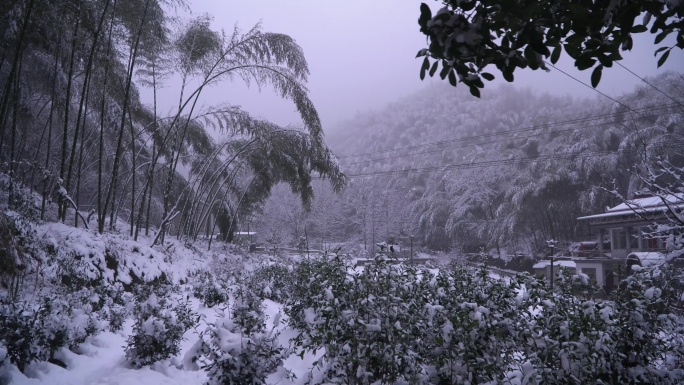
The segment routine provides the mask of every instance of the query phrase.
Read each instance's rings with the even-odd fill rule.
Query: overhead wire
[[[402,151],[443,144],[467,140],[471,140],[500,135],[512,134],[563,125],[572,124],[577,124],[593,120],[619,116],[623,112],[617,112],[572,119],[564,121],[554,122],[538,125],[527,126],[512,130],[500,131],[489,133],[449,139],[397,148],[394,148],[370,152],[341,155],[337,159],[343,159],[355,157],[375,155],[387,152],[398,151]],[[647,112],[674,107],[674,105],[659,105],[640,108],[635,110],[637,112]]]
[[[555,154],[492,160],[477,162],[459,163],[437,166],[416,167],[396,170],[376,171],[363,173],[347,174],[349,178],[373,176],[378,176],[442,171],[457,169],[461,169],[480,168],[497,166],[512,165],[523,163],[529,163],[541,161],[558,160],[570,160],[580,158],[588,158],[600,155],[606,155],[615,154],[615,151],[605,150],[596,150],[592,151],[586,151],[570,154]],[[649,149],[660,149],[679,148],[684,145],[684,141],[677,141],[673,142],[646,146]],[[620,154],[637,153],[637,149],[636,150],[622,151]]]
[[[643,82],[651,87],[663,95],[676,103],[681,107],[684,107],[684,104],[683,104],[678,100],[674,98],[660,89],[637,74],[633,71],[622,64],[618,62],[615,62],[616,64],[624,69],[633,75],[638,78]]]
[[[358,164],[404,158],[441,152],[465,148],[470,147],[474,145],[483,146],[514,140],[525,140],[546,135],[553,135],[576,130],[577,127],[566,128],[566,129],[543,132],[524,136],[520,136],[508,137],[496,140],[478,143],[474,144],[470,143],[466,143],[460,146],[440,148],[421,152],[406,154],[396,155],[380,158],[374,158],[349,162],[341,162],[341,165],[346,166],[350,166]],[[582,129],[586,129],[614,124],[619,124],[622,122],[616,121],[609,121],[586,126],[583,126]],[[474,140],[464,138],[460,141]],[[660,114],[659,117],[668,114]],[[503,132],[502,135],[506,133],[507,132]]]

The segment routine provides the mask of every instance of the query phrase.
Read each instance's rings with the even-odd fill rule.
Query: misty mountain
[[[392,103],[378,111],[363,113],[331,130],[326,137],[351,182],[340,200],[349,208],[347,226],[341,233],[371,244],[387,237],[405,239],[410,235],[423,246],[433,249],[476,249],[482,246],[496,253],[543,252],[546,239],[555,239],[568,243],[589,237],[588,228],[575,220],[578,216],[598,212],[618,201],[609,189],[628,197],[641,187],[635,175],[644,154],[666,157],[682,164],[684,80],[678,73],[665,73],[629,93],[612,100],[598,94],[594,99],[578,99],[540,94],[507,86],[488,92],[480,99],[470,96],[467,89],[438,84]]]

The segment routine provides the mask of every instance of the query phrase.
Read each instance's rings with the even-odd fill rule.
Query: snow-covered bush
[[[28,364],[34,361],[44,361],[52,358],[57,350],[63,347],[75,348],[86,340],[88,336],[98,333],[102,326],[97,320],[91,316],[90,308],[86,306],[82,307],[65,299],[57,298],[44,298],[42,303],[38,304],[22,301],[11,301],[4,298],[0,303],[0,342],[7,351],[7,359],[23,371]]]
[[[207,385],[244,384],[265,384],[266,377],[277,370],[281,366],[287,351],[277,343],[277,334],[272,330],[266,333],[243,334],[242,327],[232,320],[225,318],[219,318],[215,323],[208,326],[202,337],[208,340],[203,339],[196,344],[194,350],[190,352],[192,356],[191,360],[201,363],[208,376]],[[190,356],[186,356],[187,361]]]
[[[122,330],[123,324],[130,314],[130,304],[133,303],[133,294],[124,291],[123,285],[119,282],[111,283],[104,281],[94,288],[94,299],[97,299],[94,309],[97,313],[102,321],[107,321],[110,331],[114,332]]]
[[[284,307],[290,323],[299,333],[290,343],[301,353],[324,350],[317,364],[324,374],[322,381],[329,383],[360,384],[429,383],[518,383],[522,384],[613,383],[635,384],[640,383],[672,384],[681,383],[684,358],[684,320],[676,313],[681,295],[669,266],[636,272],[623,281],[612,299],[595,299],[597,291],[586,275],[562,272],[551,291],[545,281],[522,274],[508,280],[490,277],[486,268],[473,271],[452,266],[434,271],[392,264],[381,254],[373,262],[355,270],[339,258],[329,257],[304,262],[294,268],[293,294]]]
[[[417,383],[424,379],[423,363],[426,356],[419,354],[425,349],[422,344],[425,322],[421,314],[424,303],[420,293],[416,291],[419,273],[413,268],[390,264],[382,254],[372,263],[365,265],[363,270],[357,273],[347,273],[348,267],[345,261],[338,256],[328,257],[308,262],[295,268],[296,288],[310,287],[306,292],[298,290],[286,307],[286,314],[291,315],[290,324],[298,329],[299,335],[291,341],[302,355],[305,351],[314,352],[319,349],[324,349],[324,355],[318,362],[323,369],[325,381],[336,383],[367,384],[377,382],[391,384],[399,382]]]
[[[229,291],[227,287],[215,281],[211,272],[207,271],[200,271],[192,278],[193,294],[196,298],[200,299],[205,306],[210,307],[227,302],[229,298]]]
[[[270,331],[266,331],[266,320],[261,299],[245,285],[239,285],[235,295],[235,300],[231,309],[231,318],[220,316],[215,323],[209,323],[197,342],[186,355],[184,359],[186,368],[198,369],[200,364],[203,369],[207,371],[208,379],[207,385],[232,384],[264,384],[267,375],[276,371],[281,365],[287,353],[286,349],[279,345],[277,341],[278,334],[276,330],[279,322],[279,315],[274,321],[274,326]]]
[[[672,288],[668,273],[672,266],[664,266],[637,272],[623,280],[611,300],[599,300],[583,295],[591,292],[586,275],[572,275],[556,281],[555,291],[551,292],[542,281],[526,280],[522,306],[530,311],[521,313],[517,330],[519,353],[518,363],[522,377],[536,383],[555,384],[579,383],[636,384],[681,384],[683,372],[681,366],[684,350],[680,336],[684,325],[681,317],[673,314],[667,299],[667,294]]]
[[[235,293],[234,303],[231,308],[231,314],[235,324],[239,326],[243,334],[250,335],[263,332],[266,326],[266,316],[264,313],[264,306],[262,300],[246,285],[239,285]]]
[[[516,281],[507,282],[489,276],[485,267],[475,272],[453,267],[441,271],[425,284],[424,290],[428,292],[424,306],[427,314],[427,321],[425,327],[425,340],[429,347],[427,353],[433,370],[432,377],[439,383],[504,383],[507,368],[513,363],[519,341],[515,337],[517,320],[521,315],[517,293],[519,286]]]
[[[132,332],[127,341],[126,352],[126,358],[134,367],[141,367],[177,355],[180,349],[180,343],[185,332],[197,323],[197,316],[192,312],[187,299],[177,294],[177,288],[169,284],[151,283],[138,288],[136,295],[136,301],[133,313],[135,323]]]
[[[617,371],[612,374],[619,383],[680,384],[684,382],[684,340],[684,320],[681,316],[681,284],[678,274],[682,273],[669,264],[646,269],[635,267],[633,274],[622,281],[619,290],[615,291],[613,301],[614,307],[610,315],[610,330],[612,338],[615,342],[612,350],[615,355]]]
[[[340,291],[344,289],[343,285],[347,277],[347,270],[353,268],[345,259],[338,255],[325,255],[319,258],[306,259],[296,264],[290,275],[289,296],[284,310],[290,326],[301,331],[306,330],[309,326],[309,320],[312,310],[324,306],[320,294],[329,286],[340,287]]]
[[[21,288],[22,283],[27,275],[33,272],[34,268],[41,262],[37,255],[34,245],[37,244],[35,226],[29,219],[16,212],[10,211],[5,212],[0,212],[0,286],[6,288],[9,296],[13,297],[17,297]]]
[[[251,274],[247,281],[247,285],[249,286],[251,291],[255,292],[261,299],[269,299],[283,304],[286,301],[289,294],[287,288],[291,273],[286,265],[278,263],[260,266]]]

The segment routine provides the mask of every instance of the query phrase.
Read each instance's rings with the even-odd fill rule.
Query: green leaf
[[[597,61],[593,58],[589,56],[583,55],[585,56],[581,56],[576,60],[575,65],[580,71],[593,67],[596,62]]]
[[[480,93],[479,89],[475,86],[470,86],[469,89],[471,94],[476,97],[480,98]]]
[[[662,47],[658,48],[654,53],[654,56],[657,56],[658,53],[668,49],[668,47]]]
[[[531,40],[530,44],[534,50],[535,51],[540,54],[546,56],[544,57],[548,57],[551,53],[546,45],[545,46],[543,42],[541,39],[537,40],[538,39],[535,39]]]
[[[642,33],[647,31],[648,30],[646,26],[644,25],[637,25],[633,27],[632,28],[630,32],[633,33]]]
[[[654,43],[654,44],[658,44],[668,36],[670,32],[673,32],[670,30],[664,30],[656,36]]]
[[[535,70],[538,69],[539,65],[537,62],[537,56],[535,51],[534,48],[529,45],[525,48],[524,52],[524,56],[527,62],[531,69]]]
[[[559,60],[562,48],[562,47],[559,43],[554,49],[551,55],[550,59],[552,63],[553,64],[554,64]]]
[[[428,51],[429,50],[424,48],[420,50],[419,50],[416,56],[416,58],[423,56],[427,56],[426,55]]]
[[[456,85],[457,87],[457,82],[455,73],[452,69],[448,74],[448,79],[450,84],[455,87]]]
[[[421,3],[420,8],[420,16],[418,22],[421,27],[425,27],[427,26],[427,22],[432,19],[432,14],[430,9],[429,6],[424,3]]]
[[[430,77],[433,77],[438,67],[439,62],[437,59],[432,65],[429,72]]]
[[[451,67],[448,66],[444,60],[442,64],[442,69],[440,72],[440,77],[443,81],[446,78],[451,68]]]
[[[495,76],[491,74],[486,72],[482,72],[480,75],[485,79],[489,81],[493,81],[495,78]]]
[[[658,61],[657,66],[660,67],[664,64],[668,57],[670,52],[671,52],[671,49],[668,49],[668,50],[664,52]]]
[[[591,78],[591,83],[593,88],[596,88],[600,81],[602,73],[603,65],[600,65],[596,67],[592,73]]]
[[[422,64],[420,72],[420,79],[423,80],[424,80],[426,71],[429,69],[430,65],[429,61],[427,57],[425,57]]]
[[[513,71],[502,71],[503,76],[505,80],[509,82],[513,82],[514,80],[514,78]]]
[[[608,67],[608,68],[612,67],[612,62],[613,62],[609,55],[600,55],[600,54],[596,57],[600,60],[599,61],[604,67]]]

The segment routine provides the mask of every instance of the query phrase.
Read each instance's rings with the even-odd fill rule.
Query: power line
[[[382,154],[387,152],[411,150],[421,148],[445,144],[462,141],[472,140],[495,136],[536,130],[546,128],[550,128],[570,124],[576,124],[589,122],[593,120],[619,116],[623,113],[610,113],[586,117],[557,122],[552,122],[540,125],[525,126],[517,129],[484,134],[474,135],[437,141],[397,148],[388,149],[362,153],[358,153],[338,156],[338,159],[345,159],[349,158]],[[651,112],[674,107],[676,105],[658,105],[646,107],[634,110],[638,112]]]
[[[616,61],[615,63],[632,74],[633,75],[660,93],[676,103],[681,107],[684,107],[684,105],[679,101],[675,99],[658,88],[654,85],[643,78],[628,68],[623,65],[619,62]]]
[[[472,144],[467,143],[462,145],[454,147],[440,148],[439,149],[407,154],[397,155],[380,158],[375,158],[340,164],[344,166],[348,166],[370,162],[374,162],[411,157],[419,155],[433,154],[438,152],[447,151],[465,148],[472,146]],[[566,129],[550,131],[523,136],[510,138],[506,138],[480,143],[477,144],[484,146],[508,141],[512,139],[519,140],[524,140],[545,135],[552,135],[575,130],[578,129],[576,127],[566,128]],[[619,124],[619,121],[609,121],[581,127],[584,129],[594,128],[612,124]],[[455,140],[452,142],[470,140],[464,138],[459,140]],[[658,115],[659,117],[662,116],[667,115],[667,113]]]
[[[579,83],[592,90],[607,98],[624,107],[634,113],[638,112],[625,104],[613,98],[606,94],[587,84],[569,74],[550,63],[546,61],[543,61],[548,65],[552,67],[567,76]],[[651,119],[652,123],[659,125],[667,130],[667,127],[664,126],[656,121]]]
[[[542,155],[535,157],[524,157],[492,160],[479,162],[460,163],[438,166],[433,166],[419,167],[407,169],[379,171],[353,174],[347,174],[347,178],[374,176],[378,176],[415,173],[422,172],[430,172],[443,171],[455,169],[460,169],[481,168],[508,165],[520,163],[528,163],[547,160],[569,160],[579,158],[587,158],[597,156],[614,154],[614,151],[604,150],[600,151],[596,150],[564,155],[558,154]],[[677,141],[664,144],[647,145],[645,149],[659,149],[680,148],[684,145],[684,141]],[[636,153],[636,149],[632,151],[623,151],[621,154]]]

